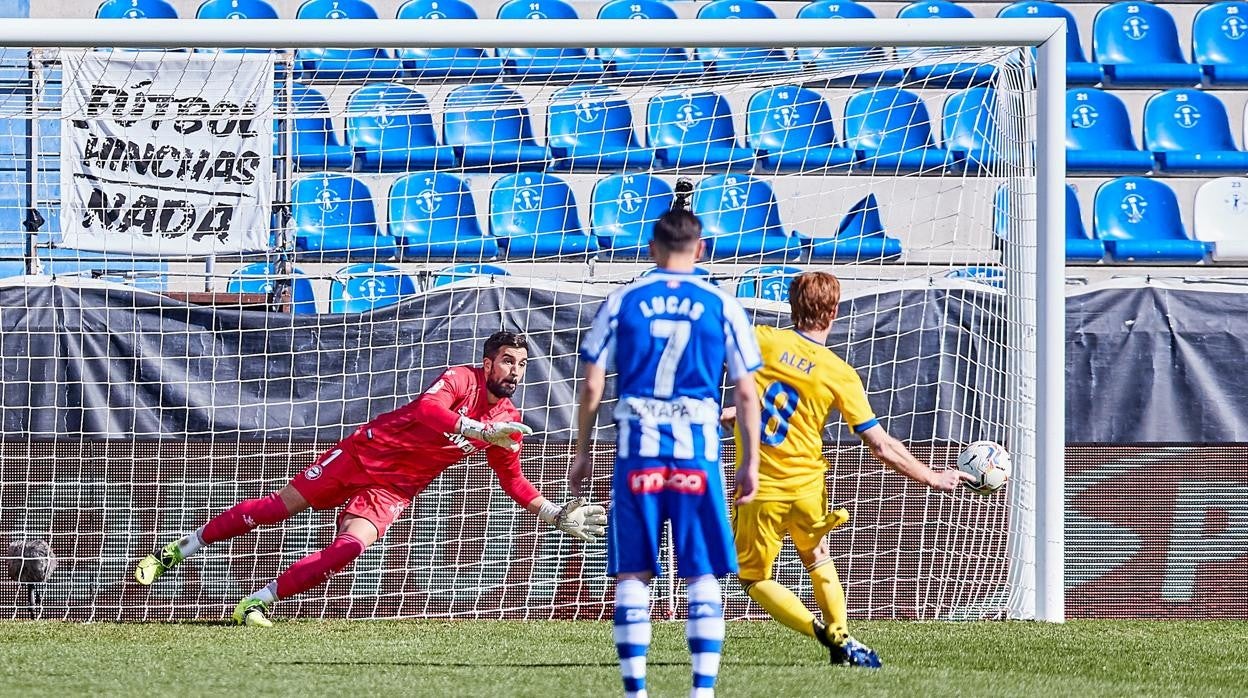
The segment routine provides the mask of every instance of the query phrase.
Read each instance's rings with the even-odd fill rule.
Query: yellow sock
[[[815,617],[792,591],[773,580],[765,580],[747,586],[747,594],[768,612],[770,616],[782,624],[807,636],[814,637],[813,623]]]
[[[815,598],[823,614],[824,620],[828,627],[828,636],[835,644],[842,644],[848,635],[847,620],[847,605],[845,593],[832,560],[828,559],[818,564],[809,571]]]

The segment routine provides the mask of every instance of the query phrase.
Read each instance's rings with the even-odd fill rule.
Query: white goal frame
[[[350,20],[348,33],[340,21],[256,20],[221,22],[188,19],[128,21],[81,19],[0,19],[0,46],[15,48],[90,48],[108,46],[135,48],[248,48],[293,49],[329,46],[342,48],[467,47],[494,46],[527,47],[747,47],[751,46],[840,47],[909,46],[918,47],[1031,47],[1037,49],[1038,126],[1036,134],[1036,301],[1034,366],[1022,367],[1034,377],[1035,443],[1034,488],[1015,488],[1017,510],[1034,513],[1034,521],[1020,520],[1012,547],[1021,556],[1012,563],[1010,576],[1035,592],[1012,608],[1011,616],[1056,622],[1064,621],[1064,446],[1065,300],[1064,296],[1065,58],[1066,24],[1061,18],[924,20],[876,19],[733,20],[645,20],[644,32],[623,34],[620,29],[631,24],[608,20],[527,21],[520,32],[514,20]]]

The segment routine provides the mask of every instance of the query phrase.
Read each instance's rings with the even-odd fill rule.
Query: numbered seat
[[[1159,170],[1170,173],[1248,173],[1248,153],[1237,148],[1230,130],[1228,115],[1221,100],[1212,94],[1193,89],[1177,89],[1160,93],[1148,99],[1144,112],[1144,134],[1145,146],[1156,154]]]
[[[943,141],[953,160],[969,173],[993,173],[1004,157],[998,146],[996,110],[996,92],[992,88],[976,87],[956,92],[946,99],[942,115]]]
[[[381,48],[353,49],[329,48],[315,48],[296,50],[296,62],[305,80],[392,80],[403,75],[402,62]],[[374,8],[363,0],[307,0],[297,9],[296,18],[302,20],[328,20],[339,21],[380,18]],[[351,31],[344,25],[344,32]]]
[[[548,121],[547,130],[548,146],[551,152],[552,170],[587,170],[597,172],[649,168],[654,158],[653,150],[641,147],[635,136],[631,109],[628,103],[621,95],[610,88],[598,85],[576,85],[561,89],[555,93],[547,110]]]
[[[991,83],[996,71],[993,65],[973,62],[932,63],[940,60],[940,52],[929,49],[899,49],[900,54],[912,60],[922,61],[924,63],[909,69],[907,79],[928,82],[924,87],[955,88]],[[973,18],[971,11],[963,6],[944,0],[920,0],[904,7],[898,12],[897,19],[966,19]]]
[[[499,178],[491,190],[489,220],[490,230],[509,259],[545,258],[589,255],[597,250],[595,240],[585,233],[580,223],[576,202],[571,189],[565,181],[551,174],[525,172]]]
[[[862,87],[893,85],[905,78],[905,71],[901,69],[890,69],[882,71],[864,71],[864,66],[874,62],[889,60],[891,52],[883,47],[800,47],[795,51],[798,60],[816,69],[824,71],[845,71],[844,75],[830,77],[827,81],[828,85]],[[818,0],[804,5],[797,13],[797,19],[875,19],[875,14],[866,6],[850,0]]]
[[[1065,7],[1043,0],[1025,0],[1008,5],[996,15],[1001,18],[1056,18],[1065,20],[1067,29],[1066,40],[1066,76],[1068,85],[1098,85],[1103,79],[1101,66],[1097,63],[1088,61],[1082,47],[1078,24],[1072,14]]]
[[[1068,172],[1080,174],[1146,174],[1152,171],[1154,164],[1152,152],[1138,149],[1132,135],[1133,131],[1126,107],[1116,95],[1093,88],[1080,88],[1067,91],[1066,102],[1067,113],[1066,162]]]
[[[819,170],[847,170],[856,158],[856,150],[838,145],[830,107],[819,93],[793,85],[784,85],[759,91],[750,98],[747,114],[747,144],[756,151],[760,170],[779,172],[797,172]]]
[[[1248,262],[1248,177],[1222,177],[1202,184],[1196,194],[1194,204],[1194,235],[1196,239],[1205,243],[1211,248],[1211,259],[1216,262]]]
[[[439,270],[434,277],[432,287],[437,288],[468,279],[485,277],[492,278],[498,276],[512,276],[509,272],[501,267],[487,264],[453,265]]]
[[[664,180],[649,174],[618,174],[599,180],[591,194],[591,228],[603,256],[615,259],[644,259],[648,257],[648,245],[652,238],[655,221],[672,208],[674,197],[672,189]]]
[[[346,175],[325,173],[303,177],[294,183],[291,194],[293,222],[296,235],[296,249],[304,258],[329,257],[355,257],[371,259],[388,259],[398,254],[394,239],[381,233],[378,228],[372,196],[367,186],[354,178]]]
[[[714,48],[700,47],[695,52],[698,59],[716,73],[729,74],[771,73],[798,70],[801,64],[789,60],[786,50],[775,48],[753,48],[731,47]],[[753,0],[714,0],[699,7],[697,19],[776,19],[776,15],[767,4]]]
[[[601,60],[590,56],[587,49],[576,47],[560,48],[499,48],[499,55],[507,72],[525,78],[537,78],[542,79],[552,76],[564,76],[584,80],[593,80],[605,70]],[[579,18],[574,8],[561,0],[510,0],[498,8],[497,18],[507,20],[573,20]]]
[[[408,87],[392,83],[382,83],[362,87],[352,94],[347,105],[347,129],[348,141],[357,155],[361,171],[375,172],[404,172],[436,167],[454,167],[455,155],[451,147],[439,144],[429,104],[424,96]]]
[[[453,77],[469,77],[490,78],[503,74],[503,61],[484,49],[465,47],[410,47],[398,50],[398,57],[402,62],[406,74],[410,77],[419,79]],[[478,16],[472,6],[462,0],[409,0],[400,7],[396,15],[397,19],[422,19],[429,20],[452,19],[476,20]]]
[[[741,298],[754,298],[782,302],[788,302],[789,296],[789,287],[793,277],[803,272],[801,269],[791,266],[773,265],[755,267],[747,270],[743,273],[737,286],[735,296]]]
[[[900,241],[887,235],[879,210],[878,200],[874,194],[869,194],[851,207],[839,223],[834,237],[814,237],[809,241],[811,261],[846,262],[892,259],[900,256],[903,251]]]
[[[1234,1],[1210,4],[1199,11],[1193,21],[1192,30],[1193,62],[1199,65],[1207,79],[1213,86],[1248,86],[1248,2]]]
[[[276,265],[263,262],[256,262],[242,267],[234,271],[227,280],[226,293],[261,293],[271,296],[277,288],[279,283],[289,281],[291,289],[291,306],[293,314],[317,314],[313,285],[300,270],[294,268],[292,276],[279,275],[275,269]]]
[[[540,170],[546,167],[548,159],[547,149],[537,144],[533,136],[527,106],[519,94],[502,84],[461,85],[447,96],[443,118],[443,142],[454,148],[457,159],[467,169],[494,171]]]
[[[783,261],[797,260],[803,253],[802,239],[787,233],[781,223],[778,206],[771,186],[764,181],[746,175],[722,174],[708,177],[699,182],[693,194],[692,210],[702,221],[704,240],[708,246],[711,259],[722,261],[743,258],[758,258]]]
[[[858,161],[854,171],[886,173],[942,172],[950,157],[949,152],[935,145],[932,135],[930,118],[924,102],[915,93],[895,88],[876,88],[862,91],[850,97],[845,106],[845,144],[857,152]]]
[[[389,234],[401,244],[405,260],[451,259],[460,260],[489,260],[500,254],[496,240],[484,234],[478,220],[476,208],[470,189],[464,180],[450,173],[429,171],[413,173],[397,180],[389,191]]]
[[[1103,8],[1096,15],[1093,27],[1093,59],[1102,65],[1106,83],[1112,86],[1146,86],[1163,87],[1196,85],[1201,82],[1202,72],[1200,66],[1188,62],[1179,45],[1177,29],[1173,17],[1163,7],[1144,2],[1119,2]]]
[[[164,0],[106,0],[98,6],[95,17],[99,19],[178,19],[177,10],[169,3]]]
[[[1158,180],[1132,176],[1119,178],[1102,184],[1096,193],[1094,211],[1094,226],[1096,237],[1103,241],[1109,254],[1117,262],[1166,262],[1194,264],[1203,261],[1207,252],[1207,244],[1190,238],[1182,223],[1176,196],[1166,184]]]
[[[232,20],[253,19],[278,19],[279,15],[273,7],[263,0],[208,0],[200,5],[196,15],[197,19],[228,19]]]
[[[288,93],[281,84],[277,89],[277,103],[289,100],[288,111],[295,117],[290,120],[290,158],[295,170],[308,171],[351,169],[354,161],[354,150],[341,142],[330,117],[330,109],[324,96],[315,89],[297,83],[292,85]],[[276,127],[275,150],[285,142],[282,137],[285,127],[283,119]]]
[[[692,75],[700,73],[705,69],[700,61],[692,60],[685,49],[676,47],[612,47],[597,49],[597,55],[604,63],[606,70],[615,75],[631,77]],[[668,5],[658,0],[613,0],[599,8],[598,19],[623,20],[678,19],[675,11]]]
[[[340,268],[333,276],[330,287],[329,309],[331,313],[361,313],[396,304],[406,297],[415,295],[418,290],[413,279],[391,265],[375,264],[356,264]]]
[[[655,149],[657,162],[666,167],[692,167],[723,170],[730,169],[748,170],[754,165],[754,150],[738,146],[728,101],[718,93],[693,91],[659,94],[649,100],[647,116],[648,144]]]

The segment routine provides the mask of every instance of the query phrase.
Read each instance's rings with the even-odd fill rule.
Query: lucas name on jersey
[[[658,315],[681,315],[689,317],[693,321],[698,320],[705,311],[704,305],[689,298],[682,298],[675,296],[655,296],[643,299],[638,303],[638,307],[643,316],[648,319]]]
[[[813,362],[805,358],[796,356],[784,350],[781,355],[779,361],[796,369],[809,376],[817,365]]]

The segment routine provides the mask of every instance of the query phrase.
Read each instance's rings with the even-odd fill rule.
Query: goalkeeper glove
[[[523,423],[517,422],[496,422],[484,423],[461,416],[458,427],[458,433],[466,437],[509,449],[514,452],[520,449],[519,439],[512,438],[516,435],[524,436],[532,433],[532,429]]]
[[[602,506],[590,504],[587,499],[578,497],[571,500],[561,507],[549,501],[544,502],[538,513],[539,518],[563,532],[587,542],[595,542],[604,534],[606,522],[605,510]]]

